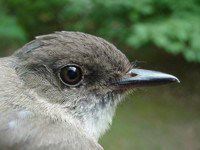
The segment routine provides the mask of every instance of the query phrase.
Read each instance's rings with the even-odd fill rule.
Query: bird
[[[30,42],[20,48],[11,55],[6,57],[0,58],[0,149],[3,150],[95,150],[103,150],[103,148],[98,142],[99,138],[103,136],[109,128],[112,122],[117,106],[131,90],[140,87],[170,83],[176,82],[180,82],[178,78],[172,75],[156,71],[153,71],[137,68],[129,61],[125,55],[112,44],[102,38],[81,32],[71,31],[57,31],[50,34],[38,36]]]

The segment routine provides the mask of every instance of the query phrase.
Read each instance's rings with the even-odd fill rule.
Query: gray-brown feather
[[[29,89],[23,85],[23,84],[16,73],[15,66],[17,60],[13,57],[9,57],[5,58],[1,58],[0,61],[0,127],[0,144],[1,150],[55,150],[78,150],[76,149],[85,150],[93,150],[95,149],[99,150],[103,148],[95,141],[86,136],[81,129],[76,121],[73,122],[73,118],[64,114],[63,110],[59,107],[53,106],[45,101],[41,101],[29,93]]]
[[[100,136],[104,134],[108,129],[115,111],[117,105],[121,98],[120,94],[113,93],[111,88],[106,83],[124,75],[131,66],[127,58],[114,46],[101,38],[78,32],[67,32],[63,31],[47,35],[36,37],[36,39],[25,45],[10,57],[0,59],[0,146],[2,150],[12,149],[21,150],[25,149],[32,150],[41,150],[50,149],[63,150],[98,150],[103,148],[97,142]],[[75,88],[65,87],[59,80],[57,76],[57,69],[71,63],[79,64],[84,70],[85,77],[81,86]]]

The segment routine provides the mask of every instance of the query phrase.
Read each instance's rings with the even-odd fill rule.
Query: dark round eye
[[[60,71],[60,78],[63,83],[70,86],[71,85],[75,86],[75,85],[79,84],[83,77],[82,71],[80,67],[75,65],[70,65],[63,67]]]

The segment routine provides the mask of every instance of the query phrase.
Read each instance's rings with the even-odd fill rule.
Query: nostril
[[[132,78],[137,76],[139,75],[135,73],[130,71],[131,72],[129,72],[123,77],[126,78]]]
[[[138,75],[136,74],[131,72],[129,75],[131,76],[129,77],[134,77]]]
[[[133,68],[132,70],[130,67],[129,71],[124,75],[129,78],[135,77],[139,75],[137,71],[136,73]]]

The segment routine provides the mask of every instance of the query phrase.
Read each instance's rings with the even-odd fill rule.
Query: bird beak
[[[172,75],[156,71],[147,70],[141,69],[131,69],[127,74],[118,81],[117,80],[117,85],[119,89],[121,86],[123,90],[123,88],[127,89],[137,87],[149,86],[165,84],[170,83],[176,82],[180,83],[179,79],[176,77]]]

